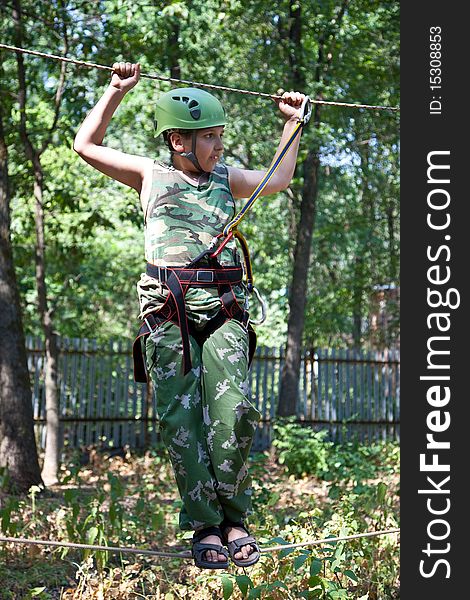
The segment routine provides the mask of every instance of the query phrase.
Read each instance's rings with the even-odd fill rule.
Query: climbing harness
[[[148,263],[145,270],[147,274],[168,288],[169,294],[167,300],[161,308],[147,315],[142,324],[133,345],[134,377],[136,381],[146,382],[147,378],[141,338],[153,335],[162,324],[171,321],[179,326],[181,332],[183,356],[183,374],[186,375],[192,368],[190,350],[189,333],[202,343],[228,319],[237,319],[249,332],[249,363],[253,359],[256,341],[256,335],[249,322],[249,314],[246,306],[241,307],[233,292],[232,285],[242,284],[243,272],[242,267],[222,267],[216,259],[229,241],[234,237],[240,243],[244,259],[245,286],[250,294],[254,292],[261,305],[261,318],[256,324],[262,323],[266,316],[266,305],[253,284],[252,267],[247,243],[243,235],[238,231],[237,226],[251,208],[279,167],[295,139],[309,120],[311,115],[311,102],[307,95],[300,108],[300,116],[291,135],[252,194],[238,214],[226,225],[222,233],[215,237],[207,248],[185,267],[161,267]],[[194,287],[217,287],[222,309],[214,318],[210,320],[202,332],[198,332],[187,318],[184,298],[189,286]]]
[[[282,98],[282,96],[230,87],[187,80],[174,78],[161,75],[141,73],[141,77],[155,80],[159,80],[174,83],[182,83],[189,86],[200,87],[222,91],[233,92],[276,100]],[[82,61],[52,54],[29,50],[5,44],[0,43],[0,48],[39,57],[48,58],[72,64],[89,68],[95,68],[104,70],[113,71],[112,67],[85,61]],[[378,110],[399,111],[399,107],[353,103],[329,101],[315,99],[310,101],[314,104],[332,106],[338,106],[350,108]]]
[[[183,374],[187,374],[192,368],[190,350],[189,333],[201,344],[228,319],[234,319],[238,321],[247,329],[250,341],[249,358],[250,364],[254,353],[256,336],[249,323],[249,312],[237,302],[232,286],[242,283],[243,272],[241,266],[229,267],[223,267],[217,262],[208,262],[208,266],[189,267],[160,267],[147,262],[146,271],[147,275],[157,280],[169,290],[168,298],[162,307],[146,316],[133,343],[134,375],[135,380],[141,382],[147,382],[147,376],[141,342],[142,337],[152,336],[160,326],[169,321],[179,326],[181,333],[183,352]],[[222,307],[218,314],[208,322],[202,331],[198,331],[187,317],[184,298],[189,286],[194,287],[217,287]]]

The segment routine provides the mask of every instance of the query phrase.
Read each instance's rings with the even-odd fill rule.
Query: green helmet
[[[187,87],[189,88],[177,88],[163,94],[158,100],[155,107],[155,137],[170,129],[200,129],[226,125],[226,120],[224,110],[219,100],[209,93],[200,89]]]

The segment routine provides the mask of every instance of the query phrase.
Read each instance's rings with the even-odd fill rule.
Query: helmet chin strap
[[[187,153],[185,152],[179,153],[182,157],[186,158],[197,168],[199,172],[204,173],[205,172],[200,165],[196,155],[197,130],[192,130],[192,147],[191,152]]]

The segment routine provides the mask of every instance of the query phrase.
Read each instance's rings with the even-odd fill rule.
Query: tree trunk
[[[42,475],[45,485],[52,485],[58,481],[59,458],[59,399],[57,381],[58,352],[56,338],[53,328],[51,311],[48,306],[46,279],[45,238],[43,196],[43,174],[40,158],[41,154],[50,142],[52,131],[40,150],[35,149],[28,135],[26,114],[27,96],[27,88],[24,62],[22,53],[17,53],[18,79],[18,97],[20,112],[20,134],[24,147],[26,156],[32,164],[34,175],[35,216],[36,236],[35,260],[36,268],[36,279],[39,314],[44,333],[46,358],[45,363],[46,426],[46,444]],[[21,7],[20,0],[13,0],[13,20],[15,27],[15,39],[17,47],[22,47],[22,36]],[[55,127],[59,109],[66,72],[62,69],[59,87],[56,96],[56,117],[53,122]]]
[[[42,477],[46,486],[52,485],[58,482],[60,443],[59,402],[58,385],[58,356],[57,337],[53,329],[51,311],[48,306],[46,280],[46,271],[44,225],[43,192],[43,175],[39,157],[35,154],[33,158],[34,175],[35,179],[34,188],[35,206],[36,244],[35,252],[36,274],[36,281],[39,311],[45,339],[45,363],[44,376],[45,380],[46,416],[46,439],[44,460],[42,470]]]
[[[316,201],[318,188],[317,181],[319,157],[310,151],[304,163],[304,181],[299,225],[294,260],[294,269],[290,291],[289,306],[290,310],[289,314],[286,356],[282,376],[280,390],[280,400],[278,410],[279,416],[295,415],[297,405],[302,342],[305,320],[305,309],[307,296],[306,285],[308,274],[316,208]]]
[[[171,23],[170,27],[169,36],[169,42],[168,51],[170,71],[170,75],[172,78],[181,79],[180,53],[179,39],[180,31],[180,24],[176,21]]]
[[[294,260],[294,268],[289,297],[289,316],[287,338],[286,357],[281,378],[278,411],[278,416],[288,416],[296,414],[299,384],[302,342],[305,320],[305,310],[307,295],[307,278],[315,218],[318,187],[319,151],[310,149],[304,164],[304,181]],[[323,81],[332,63],[333,53],[332,46],[350,0],[344,0],[331,20],[330,25],[319,39],[317,64],[314,80],[318,85]],[[290,47],[297,51],[289,55],[290,68],[297,78],[294,83],[299,85],[302,90],[302,70],[296,61],[302,57],[302,28],[301,3],[291,0],[290,7],[291,26],[289,31]],[[320,125],[321,105],[316,103],[313,114],[313,126],[318,132]]]
[[[2,341],[0,345],[0,466],[7,469],[9,476],[9,483],[12,491],[27,492],[31,486],[42,484],[37,454],[37,450],[34,433],[30,383],[18,291],[13,263],[13,258],[10,234],[10,210],[9,205],[7,147],[4,138],[2,116],[0,113],[0,337]]]
[[[398,277],[398,271],[399,261],[396,250],[395,233],[396,226],[394,213],[395,209],[394,205],[390,203],[387,208],[388,241],[389,245],[389,278],[391,282],[396,281]]]
[[[367,312],[372,290],[370,283],[374,279],[371,275],[374,271],[374,254],[371,248],[372,240],[374,233],[373,229],[374,219],[374,199],[371,193],[369,185],[369,144],[361,144],[357,146],[357,151],[361,158],[361,165],[360,169],[362,182],[361,183],[362,192],[361,196],[362,222],[371,224],[362,235],[362,243],[359,248],[358,254],[355,259],[354,270],[353,315],[353,342],[355,347],[358,348],[362,346],[364,339],[363,322],[365,317],[368,317]]]
[[[364,268],[364,262],[362,257],[356,255],[354,265],[354,281],[353,296],[352,300],[353,304],[353,308],[352,312],[353,316],[353,329],[352,333],[353,341],[354,348],[360,348],[362,344],[362,333],[363,311],[363,290]]]

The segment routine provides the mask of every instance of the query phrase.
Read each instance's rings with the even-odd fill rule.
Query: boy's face
[[[196,145],[196,155],[199,163],[202,169],[207,172],[211,172],[221,157],[224,149],[223,142],[224,126],[218,126],[204,129],[197,130]],[[193,149],[191,135],[186,137],[182,138],[185,152],[189,152]]]

